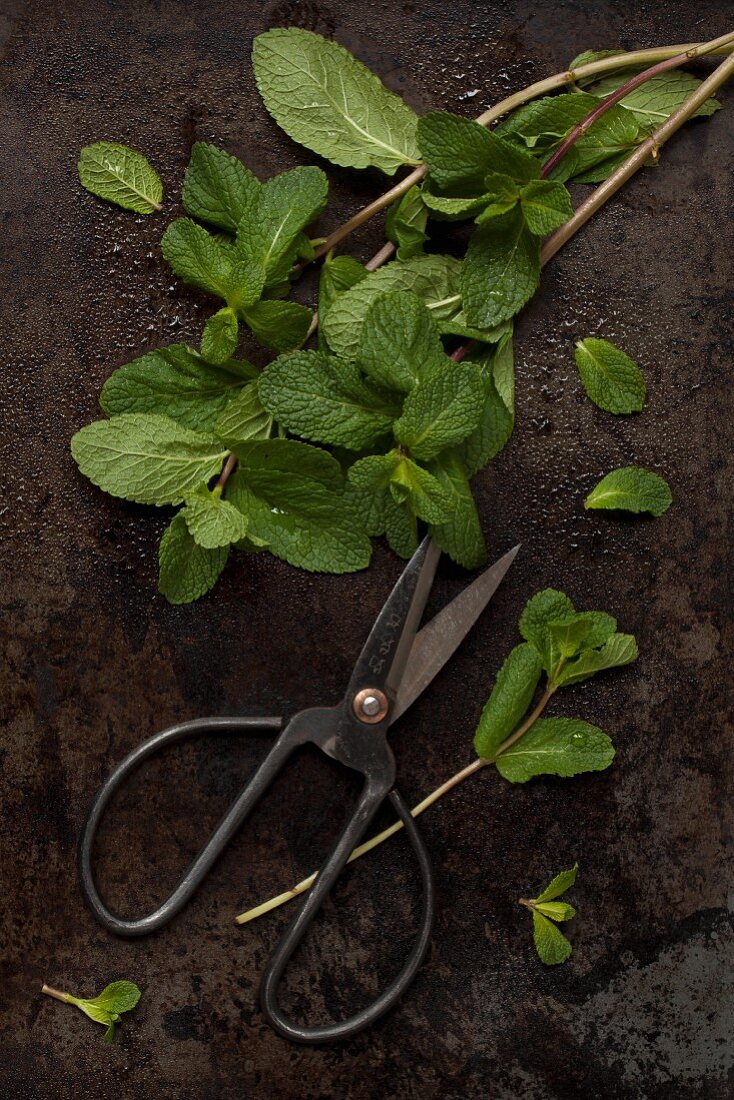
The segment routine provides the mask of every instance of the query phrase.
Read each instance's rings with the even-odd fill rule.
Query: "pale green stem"
[[[501,754],[527,732],[542,713],[556,689],[549,686],[544,691],[536,706],[528,716],[506,740],[500,744],[492,758],[478,758],[451,777],[428,795],[411,810],[411,817],[416,818],[445,794],[470,776],[496,761]],[[247,911],[235,918],[237,924],[245,924],[270,911],[310,889],[317,876],[316,871],[290,889]],[[403,828],[402,820],[397,822],[356,848],[350,855],[348,862],[351,862],[375,848]]]
[[[41,992],[65,1003],[77,1004],[78,998],[49,986],[44,983]]]

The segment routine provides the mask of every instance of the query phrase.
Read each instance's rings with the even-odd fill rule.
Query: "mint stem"
[[[41,992],[65,1003],[76,1004],[77,999],[71,995],[49,986],[44,982]]]
[[[507,739],[499,745],[493,757],[476,759],[452,776],[428,795],[411,810],[411,816],[415,818],[467,778],[491,764],[508,748],[524,735],[541,715],[556,690],[554,686],[548,685],[544,691],[535,708]],[[316,871],[292,888],[241,914],[235,918],[237,924],[245,924],[280,906],[310,889],[316,878]],[[352,862],[388,839],[403,828],[403,824],[400,820],[353,850],[347,862]]]

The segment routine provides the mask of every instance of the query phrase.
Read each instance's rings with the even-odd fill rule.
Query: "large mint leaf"
[[[259,383],[260,396],[264,405],[276,420],[295,434],[314,441],[342,446],[358,451],[371,447],[390,430],[399,409],[386,401],[385,396],[364,380],[356,364],[314,351],[301,351],[282,356],[265,369]]]
[[[511,436],[514,424],[514,368],[512,338],[511,331],[498,345],[475,360],[479,368],[484,392],[484,400],[479,423],[469,436],[459,445],[457,452],[469,476],[473,476],[501,451]]]
[[[291,138],[338,165],[357,168],[376,167],[390,175],[403,164],[417,164],[420,160],[415,135],[417,119],[414,113],[399,97],[388,91],[376,76],[339,44],[301,28],[272,29],[256,37],[253,46],[253,68],[258,88],[268,111]]]
[[[616,414],[623,414],[641,411],[646,397],[646,385],[643,375],[632,359],[608,341],[594,338],[587,338],[578,342],[575,349],[575,361],[585,390],[590,399],[601,409]]]
[[[239,325],[236,313],[230,307],[225,307],[208,319],[202,335],[201,348],[202,357],[209,363],[216,365],[225,364],[234,354],[237,346]]]
[[[638,648],[634,636],[615,632],[600,648],[586,650],[573,660],[568,661],[561,669],[556,678],[557,686],[568,686],[585,680],[599,672],[610,668],[623,666],[633,662],[638,657]]]
[[[508,319],[518,312],[533,295],[539,283],[540,271],[540,247],[538,238],[531,234],[520,211],[516,209],[506,214],[492,219],[476,230],[471,239],[461,273],[461,295],[468,322],[473,325],[488,328]]]
[[[389,207],[385,224],[385,233],[389,241],[396,245],[397,250],[396,255],[399,260],[405,260],[422,253],[428,237],[425,231],[428,217],[428,211],[423,201],[421,188],[413,186],[398,200]]]
[[[575,609],[570,599],[562,592],[549,588],[536,593],[525,605],[518,624],[521,635],[538,651],[545,671],[550,675],[560,661],[560,654],[553,640],[551,625],[573,618],[576,614]]]
[[[540,775],[553,775],[569,777],[587,772],[603,770],[611,764],[615,754],[613,746],[608,736],[599,728],[581,720],[570,718],[547,718],[537,720],[525,734],[498,757],[496,767],[502,776],[512,782],[523,782]]]
[[[450,496],[452,502],[449,517],[441,523],[431,524],[429,531],[434,542],[457,563],[468,569],[474,569],[484,564],[486,557],[485,542],[477,510],[466,473],[461,460],[452,449],[442,454],[430,464],[430,470],[446,493]]]
[[[182,194],[183,206],[192,217],[216,226],[231,233],[235,232],[248,207],[257,198],[261,185],[256,176],[236,158],[216,146],[203,142],[195,142],[192,148],[190,161],[185,173]]]
[[[191,431],[165,416],[132,413],[93,423],[83,428],[71,439],[71,451],[80,471],[106,493],[140,503],[160,505],[181,503],[187,493],[219,472],[227,455],[227,448],[213,435]]]
[[[159,548],[159,590],[171,604],[185,604],[198,599],[212,588],[225,566],[229,551],[228,545],[214,550],[207,550],[197,544],[189,532],[183,513],[177,513],[164,533]]]
[[[412,390],[405,399],[402,415],[393,426],[395,437],[417,460],[426,461],[436,457],[440,452],[466,438],[478,425],[484,406],[484,388],[478,368],[472,363],[456,363],[449,366]]]
[[[211,492],[204,483],[192,494],[186,497],[186,506],[182,511],[188,530],[198,545],[206,549],[214,549],[238,542],[248,534],[246,517],[229,502],[221,498],[221,492]]]
[[[289,301],[263,300],[254,304],[243,312],[245,321],[258,341],[265,347],[278,352],[288,351],[302,344],[308,333],[313,315],[309,309],[295,302]]]
[[[640,467],[624,467],[612,471],[603,478],[588,495],[585,502],[585,509],[609,509],[629,511],[635,513],[648,512],[655,516],[661,516],[672,504],[672,494],[668,485],[663,478],[653,472]]]
[[[361,331],[369,308],[381,293],[399,291],[410,291],[422,298],[441,330],[441,321],[453,318],[461,311],[460,275],[462,263],[452,257],[439,255],[422,255],[403,262],[395,261],[369,274],[356,285],[339,296],[321,320],[326,338],[333,351],[344,358],[357,359],[361,342]]]
[[[295,168],[277,175],[262,185],[254,201],[247,208],[239,224],[237,232],[237,248],[242,255],[262,266],[266,274],[266,285],[277,283],[286,277],[300,246],[300,232],[319,215],[325,206],[328,189],[328,182],[324,172],[317,167],[308,166]]]
[[[126,413],[154,413],[164,415],[192,429],[206,431],[211,430],[218,416],[247,381],[257,376],[257,370],[246,362],[231,360],[222,367],[210,365],[199,355],[184,344],[175,344],[149,353],[117,369],[104,384],[100,396],[101,407],[111,417]]]
[[[491,759],[499,747],[516,729],[530,706],[541,675],[541,661],[535,648],[524,642],[512,650],[498,672],[492,692],[483,709],[474,737],[474,748],[479,757]]]
[[[637,121],[650,131],[658,126],[676,110],[700,85],[701,81],[691,74],[682,70],[671,70],[649,78],[645,83],[629,92],[619,103],[624,108],[631,111]],[[629,79],[629,71],[615,76],[610,76],[595,84],[589,89],[594,95],[605,98]],[[710,116],[722,105],[711,97],[698,109],[692,117]]]
[[[365,372],[378,384],[407,394],[423,380],[428,378],[440,368],[448,366],[449,361],[444,351],[439,332],[428,307],[416,294],[402,291],[381,293],[369,307],[362,327],[358,358]]]
[[[98,197],[129,210],[142,214],[148,214],[160,210],[163,196],[163,187],[160,177],[143,155],[121,144],[103,141],[82,148],[78,165],[78,177],[85,189]]]
[[[239,445],[235,449],[239,461],[238,468],[228,482],[227,497],[247,518],[248,536],[264,542],[273,554],[295,566],[313,571],[340,573],[354,571],[368,566],[371,553],[371,543],[341,491],[341,473],[338,463],[325,452],[291,440],[270,440]]]
[[[524,183],[539,177],[539,165],[534,158],[509,144],[477,123],[462,117],[442,112],[431,112],[419,118],[418,129],[419,146],[431,179],[438,189],[456,197],[469,197],[483,194],[485,177],[489,172],[505,174]]]
[[[217,419],[213,427],[215,434],[229,445],[246,441],[250,439],[265,439],[269,437],[273,423],[273,418],[260,401],[257,382],[253,381],[247,384],[225,408]]]

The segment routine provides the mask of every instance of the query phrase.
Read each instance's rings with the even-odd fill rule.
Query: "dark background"
[[[341,578],[307,575],[265,555],[234,560],[213,593],[192,607],[172,608],[156,592],[156,550],[164,516],[105,496],[78,475],[67,449],[72,432],[96,417],[99,387],[114,367],[162,343],[198,337],[210,303],[179,285],[160,258],[159,236],[180,209],[180,184],[194,139],[219,142],[264,177],[311,158],[280,133],[259,102],[248,61],[252,36],[271,25],[295,23],[338,38],[420,111],[438,107],[473,116],[505,94],[560,69],[583,47],[636,47],[714,37],[730,28],[732,9],[724,0],[641,3],[536,2],[212,3],[3,0],[2,375],[3,730],[2,734],[2,1099],[142,1097],[456,1098],[725,1097],[732,1061],[726,991],[732,975],[725,853],[732,634],[727,567],[731,489],[732,352],[731,297],[734,89],[724,89],[725,110],[677,135],[663,151],[661,168],[641,173],[552,263],[517,332],[518,428],[508,449],[476,483],[491,555],[523,540],[523,550],[501,592],[454,660],[394,732],[400,782],[411,803],[472,758],[471,734],[499,663],[517,639],[516,620],[527,597],[543,586],[563,587],[580,607],[608,609],[640,641],[640,662],[556,697],[552,713],[584,716],[608,729],[619,751],[611,771],[514,787],[487,771],[467,782],[421,819],[438,880],[438,921],[429,958],[401,1007],[351,1042],[316,1050],[289,1045],[266,1026],[257,1007],[258,976],[289,915],[285,910],[238,930],[232,916],[311,872],[339,829],[355,785],[320,756],[305,754],[282,777],[189,908],[165,932],[135,943],[116,939],[99,929],[82,903],[75,870],[75,846],[87,806],[103,775],[136,743],[163,725],[207,713],[281,713],[338,699],[362,640],[401,566],[381,543],[369,572]],[[99,864],[107,896],[129,915],[142,911],[170,887],[266,749],[266,738],[196,743],[166,755],[119,798],[100,843]],[[401,840],[365,859],[345,879],[290,974],[288,1001],[303,1020],[365,1003],[398,968],[415,929],[416,878]],[[146,153],[165,179],[165,213],[144,219],[103,204],[81,190],[74,170],[80,146],[104,138],[123,141]],[[573,341],[589,334],[611,339],[639,361],[649,384],[649,402],[641,416],[614,419],[584,397],[572,360]],[[671,483],[675,506],[658,521],[584,514],[582,498],[603,472],[634,462],[659,470]],[[578,859],[572,959],[548,970],[534,956],[528,914],[515,903]],[[43,981],[89,996],[118,976],[138,981],[144,996],[110,1048],[83,1015],[38,994]],[[382,176],[328,168],[334,199],[321,224],[332,227],[386,187]],[[467,575],[444,561],[434,590],[435,608],[458,592]],[[382,226],[374,223],[349,242],[364,259],[382,242]]]

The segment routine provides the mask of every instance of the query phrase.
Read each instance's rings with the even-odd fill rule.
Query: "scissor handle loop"
[[[394,787],[386,794],[403,824],[419,865],[422,887],[422,910],[420,927],[411,951],[402,969],[385,990],[369,1005],[344,1021],[312,1027],[299,1025],[286,1017],[278,1003],[278,990],[286,967],[305,935],[312,921],[362,836],[367,825],[385,796],[384,790],[372,790],[368,780],[354,815],[316,879],[304,903],[278,944],[263,976],[261,987],[261,1003],[264,1014],[276,1030],[286,1039],[307,1044],[328,1043],[348,1038],[373,1022],[393,1007],[411,983],[425,956],[431,936],[435,909],[435,890],[431,860],[410,811],[399,792]]]
[[[81,836],[79,851],[79,870],[82,890],[97,920],[110,931],[128,937],[142,936],[158,929],[167,923],[186,905],[242,823],[252,807],[296,745],[280,738],[245,789],[228,811],[171,894],[157,909],[142,918],[131,920],[114,915],[104,904],[97,889],[91,865],[94,840],[102,817],[110,801],[123,782],[145,759],[164,748],[190,736],[200,733],[248,733],[260,731],[279,731],[282,724],[281,718],[257,717],[212,717],[185,722],[156,733],[131,751],[111,773],[100,789],[90,811]]]

